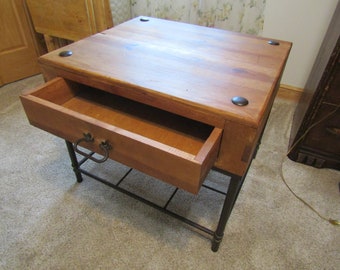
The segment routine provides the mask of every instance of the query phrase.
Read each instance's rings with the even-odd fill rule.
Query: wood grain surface
[[[269,45],[270,39],[211,28],[153,18],[139,17],[45,55],[39,59],[46,80],[60,77],[135,101],[187,118],[212,126],[223,131],[217,158],[214,163],[215,167],[237,175],[244,175],[253,157],[268,118],[292,44],[284,41],[278,41],[278,45]],[[237,106],[230,100],[237,95],[246,98],[250,103],[245,106]],[[66,50],[72,51],[72,56],[60,58],[59,53]]]

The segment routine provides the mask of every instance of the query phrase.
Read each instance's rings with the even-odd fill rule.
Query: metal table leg
[[[76,176],[77,182],[79,183],[83,181],[83,179],[80,171],[79,170],[80,165],[79,164],[74,150],[73,147],[72,143],[66,140],[65,142],[66,142],[67,147],[69,155],[71,160],[71,164],[74,172]]]
[[[228,188],[227,195],[224,202],[217,228],[214,234],[212,242],[212,248],[211,246],[212,251],[217,252],[218,250],[223,237],[226,224],[229,218],[238,195],[242,185],[245,177],[240,176],[236,175],[231,175],[230,183]]]

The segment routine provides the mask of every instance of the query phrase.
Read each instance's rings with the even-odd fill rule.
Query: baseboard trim
[[[305,90],[302,88],[300,88],[284,84],[280,84],[280,88],[291,91],[301,92],[301,93]]]
[[[300,98],[303,92],[303,89],[301,88],[296,87],[288,85],[282,84],[281,84],[278,92],[278,96],[281,98],[287,99],[294,100],[298,101]]]

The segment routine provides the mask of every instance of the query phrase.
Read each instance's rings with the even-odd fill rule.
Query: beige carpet
[[[280,178],[281,162],[285,179],[295,191],[328,218],[340,218],[340,199],[338,186],[340,172],[326,169],[320,170],[292,162],[285,157],[289,135],[289,129],[295,106],[294,102],[277,98],[257,157],[253,163],[225,231],[225,236],[218,252],[214,254],[210,249],[210,240],[182,223],[86,177],[82,184],[77,184],[71,168],[64,141],[29,125],[27,121],[18,98],[21,91],[42,83],[41,75],[0,87],[0,269],[291,269],[340,269],[340,227],[336,227],[321,219],[292,195],[284,185]],[[214,227],[223,197],[203,189],[197,198],[183,191],[177,194],[171,208],[207,226]],[[139,194],[147,194],[152,201],[163,202],[172,188],[133,170],[123,185],[127,188],[135,188]],[[128,169],[111,161],[108,167],[92,170],[118,180]],[[211,173],[207,179],[216,186],[225,185],[227,179],[218,173]]]

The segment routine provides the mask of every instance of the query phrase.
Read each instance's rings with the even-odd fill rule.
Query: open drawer
[[[20,98],[30,123],[35,126],[60,137],[73,143],[76,150],[83,151],[81,147],[94,151],[104,156],[122,163],[192,193],[197,193],[204,179],[217,158],[222,133],[220,129],[140,103],[74,82],[68,81],[61,78],[55,78],[42,86],[22,94]]]

